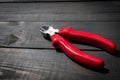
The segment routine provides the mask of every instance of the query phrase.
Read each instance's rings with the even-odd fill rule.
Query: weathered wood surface
[[[61,2],[59,1],[67,2],[72,1],[70,2],[74,2],[78,1],[76,2],[81,1],[101,1],[99,0],[0,0],[0,2],[10,2],[8,3],[13,2],[46,2],[50,1],[53,2]],[[108,0],[106,0],[106,1],[107,1]]]
[[[54,50],[49,50],[25,49],[13,49],[9,48],[5,49],[6,48],[0,48],[0,79],[3,80],[62,80],[60,79],[69,80],[89,80],[87,79],[94,80],[102,80],[100,79],[109,80],[119,80],[120,78],[119,74],[120,74],[119,68],[120,66],[120,62],[119,64],[120,59],[119,57],[113,56],[105,52],[99,51],[86,51],[86,52],[102,59],[105,61],[105,66],[106,70],[100,71],[95,71],[84,67],[74,62],[70,59],[63,53],[57,52]]]
[[[0,80],[89,80],[87,79],[94,80],[119,80],[120,78],[119,73],[120,75],[120,68],[119,70],[120,64],[120,31],[119,33],[120,27],[120,2],[115,1],[97,2],[57,2],[57,0],[50,0],[56,2],[51,2],[47,0],[43,0],[48,2],[31,3],[33,1],[31,0],[3,0],[5,1],[2,3],[0,3]],[[105,62],[105,69],[101,71],[98,71],[90,69],[76,63],[67,57],[64,53],[60,52],[57,52],[52,46],[50,41],[44,39],[42,35],[39,30],[39,28],[43,25],[47,25],[45,24],[50,25],[55,27],[53,28],[61,28],[65,26],[70,26],[75,29],[78,30],[86,31],[95,33],[105,37],[116,43],[117,47],[117,50],[116,55],[111,55],[104,51],[102,51],[98,48],[97,48],[87,45],[82,44],[74,43],[74,45],[90,54],[94,55],[104,60]],[[27,3],[27,1],[30,2],[30,3]],[[4,1],[0,0],[0,2]],[[13,2],[18,2],[16,3]]]
[[[117,47],[117,49],[119,49],[120,51],[120,36],[119,38],[120,34],[119,31],[120,29],[119,24],[120,26],[120,22],[0,22],[0,46],[3,47],[15,47],[32,48],[53,48],[50,41],[46,40],[40,32],[39,30],[41,26],[46,24],[50,25],[55,27],[53,28],[58,28],[58,29],[65,26],[69,26],[69,25],[76,30],[79,30],[91,32],[97,34],[98,34],[107,38],[116,43]],[[96,48],[88,45],[80,44],[75,44],[78,48],[83,49],[98,49]]]
[[[120,2],[88,2],[58,2],[60,3],[52,2],[49,2],[45,3],[6,3],[8,4],[4,3],[0,4],[0,21],[115,21],[113,20],[118,21],[120,20]]]
[[[89,1],[87,0],[0,0],[0,2],[41,2],[46,1],[46,2],[51,1],[54,2],[52,1],[57,1],[55,2],[60,1]]]

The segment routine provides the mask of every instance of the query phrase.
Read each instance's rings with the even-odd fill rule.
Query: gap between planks
[[[45,50],[57,50],[54,48],[40,48],[28,47],[6,47],[2,46],[4,47],[0,46],[0,48],[3,48],[8,49],[6,48],[15,49],[32,49]],[[88,51],[103,51],[105,50],[95,49],[81,49],[79,50]],[[118,49],[117,51],[119,51]]]

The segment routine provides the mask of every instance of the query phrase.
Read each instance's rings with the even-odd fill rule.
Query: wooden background
[[[119,80],[120,78],[120,23],[120,2],[118,1],[105,1],[101,2],[101,1],[79,2],[79,0],[0,0],[0,80],[90,80]],[[117,47],[117,52],[112,55],[100,49],[93,46],[83,44],[73,43],[74,45],[80,49],[81,49],[90,54],[100,58],[104,60],[105,62],[105,69],[100,71],[87,68],[74,62],[65,55],[64,52],[59,52],[55,50],[52,46],[50,41],[44,39],[42,35],[39,30],[41,26],[46,24],[49,25],[54,26],[54,28],[59,28],[67,26],[71,26],[73,28],[77,30],[81,30],[95,33],[105,37],[116,43]],[[78,2],[73,2],[73,1],[77,1]]]

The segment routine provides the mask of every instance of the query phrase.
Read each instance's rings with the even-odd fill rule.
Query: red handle
[[[104,61],[98,58],[97,58],[85,53],[85,52],[82,51],[77,48],[70,43],[59,35],[57,34],[55,34],[51,36],[52,43],[55,48],[58,48],[62,50],[72,59],[78,62],[79,63],[92,68],[99,69],[103,68],[104,66]]]
[[[65,38],[69,40],[78,41],[89,44],[94,45],[94,46],[99,47],[111,53],[114,53],[116,50],[116,45],[112,42],[107,39],[104,38],[98,35],[88,32],[73,30],[73,29],[69,27],[64,27],[66,28],[61,28],[59,31],[60,34]]]

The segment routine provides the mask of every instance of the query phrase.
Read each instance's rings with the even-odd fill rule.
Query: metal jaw
[[[45,36],[43,37],[48,37],[54,35],[56,32],[57,34],[59,30],[57,29],[52,28],[54,27],[47,25],[43,25],[45,26],[40,27],[40,32]]]

